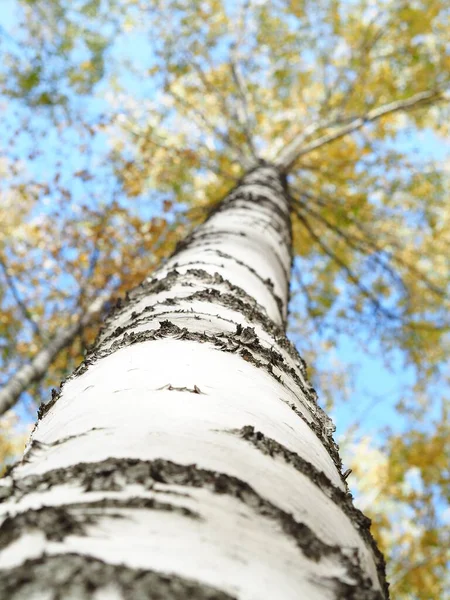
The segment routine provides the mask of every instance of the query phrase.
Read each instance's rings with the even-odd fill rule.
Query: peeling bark
[[[285,179],[272,166],[264,165],[247,174],[238,186],[211,212],[206,222],[181,243],[167,263],[119,302],[106,320],[96,343],[83,362],[40,409],[39,418],[24,457],[0,483],[0,588],[8,598],[59,597],[100,598],[201,598],[254,600],[258,598],[383,600],[388,597],[383,560],[369,532],[370,522],[352,504],[333,437],[334,426],[317,403],[317,395],[307,380],[305,364],[285,335],[291,256],[290,206]]]

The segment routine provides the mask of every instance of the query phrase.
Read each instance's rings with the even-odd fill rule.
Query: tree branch
[[[307,145],[303,145],[305,138],[305,133],[303,132],[296,137],[282,149],[274,160],[274,164],[285,172],[289,170],[296,161],[301,157],[331,142],[341,138],[361,128],[367,124],[376,121],[382,117],[400,111],[407,111],[420,106],[424,106],[433,102],[439,99],[448,99],[442,91],[428,90],[414,95],[407,99],[395,101],[369,111],[364,115],[357,118],[348,124],[322,136]],[[332,127],[332,123],[325,126]],[[320,128],[324,128],[323,124]]]
[[[230,65],[232,76],[237,88],[240,100],[241,100],[243,116],[239,120],[241,126],[251,153],[256,162],[258,161],[257,153],[253,141],[250,129],[250,111],[244,83],[238,70],[237,62],[236,64],[232,59]]]

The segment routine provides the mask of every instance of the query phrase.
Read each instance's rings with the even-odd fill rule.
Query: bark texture
[[[82,364],[43,408],[24,457],[0,484],[0,591],[13,600],[44,598],[147,599],[193,599],[380,600],[388,597],[383,560],[369,532],[369,521],[354,507],[344,479],[330,420],[318,406],[315,392],[306,379],[305,364],[285,336],[291,256],[290,206],[284,179],[273,166],[263,165],[248,174],[152,278],[143,282],[109,316],[94,348]]]

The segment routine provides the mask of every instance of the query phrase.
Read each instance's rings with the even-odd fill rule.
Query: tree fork
[[[292,250],[289,194],[285,178],[274,166],[263,164],[248,173],[155,274],[129,293],[108,317],[93,349],[41,412],[23,458],[0,483],[0,587],[11,599],[54,598],[192,598],[381,600],[388,598],[383,559],[370,534],[368,520],[353,506],[332,436],[333,424],[318,405],[316,395],[306,378],[305,365],[285,335]]]

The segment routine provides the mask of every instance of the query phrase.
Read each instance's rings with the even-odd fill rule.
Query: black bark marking
[[[279,238],[281,244],[285,246],[289,246],[291,241],[289,234],[290,233],[285,219],[280,217],[281,216],[272,209],[272,205],[258,204],[256,212],[254,204],[249,208],[248,198],[251,194],[246,194],[246,199],[234,200],[233,205],[233,217],[239,217],[239,223],[245,226],[250,226],[252,229],[257,228],[260,232],[265,233],[270,229],[273,235]]]
[[[62,444],[73,439],[78,439],[85,435],[86,435],[93,431],[98,431],[108,429],[103,427],[93,427],[88,430],[84,432],[71,435],[61,438],[52,443],[46,443],[33,439],[30,446],[22,458],[22,462],[29,462],[30,455],[37,450],[47,447],[54,447]]]
[[[126,499],[107,498],[92,502],[79,502],[62,506],[44,506],[37,509],[30,509],[12,516],[7,516],[0,527],[0,550],[2,550],[25,534],[36,530],[42,532],[48,540],[62,542],[68,535],[85,536],[87,526],[95,524],[98,520],[105,516],[113,518],[125,518],[124,514],[119,512],[113,513],[105,512],[104,508],[133,509],[142,509],[174,512],[183,516],[195,519],[201,519],[200,514],[185,507],[177,506],[151,498],[133,497]]]
[[[228,230],[223,230],[215,229],[211,231],[205,231],[203,228],[195,231],[185,239],[178,243],[182,249],[198,248],[204,246],[216,246],[223,239],[227,240],[232,237],[244,238],[249,236],[246,233],[242,232],[235,232]],[[283,272],[284,277],[287,282],[289,279],[289,273],[284,265],[283,259],[274,251],[272,251],[272,256],[276,258],[279,265]],[[242,264],[253,271],[254,270],[242,261],[238,262]]]
[[[205,393],[201,391],[197,385],[194,385],[193,388],[183,387],[177,387],[173,386],[169,383],[159,388],[157,388],[157,391],[165,390],[170,391],[185,391],[196,394],[205,394]]]
[[[379,600],[384,597],[377,591],[365,589],[363,588],[359,589],[336,578],[324,578],[335,586],[336,600]],[[387,585],[384,591],[387,600],[389,597],[389,591]]]
[[[283,321],[284,326],[285,325],[285,321],[284,317],[285,307],[283,300],[274,292],[274,288],[273,284],[269,279],[265,279],[252,267],[248,265],[244,262],[229,254],[217,249],[206,249],[205,252],[210,252],[216,254],[220,258],[227,260],[231,260],[240,266],[244,267],[246,269],[260,281],[267,289],[275,300],[279,313]]]
[[[250,327],[243,327],[242,325],[238,324],[236,328],[236,332],[235,337],[241,344],[248,345],[258,341],[258,337],[256,333],[254,328]]]
[[[308,526],[295,520],[293,516],[262,497],[247,483],[233,476],[197,467],[195,464],[183,465],[162,459],[150,461],[111,458],[97,463],[81,463],[39,475],[31,475],[20,480],[20,490],[17,482],[10,489],[9,498],[18,498],[32,491],[47,490],[53,486],[66,484],[78,485],[88,491],[116,488],[123,489],[127,484],[138,483],[151,486],[156,483],[206,489],[211,492],[230,496],[239,500],[258,514],[277,523],[281,530],[294,541],[301,552],[310,560],[317,561],[327,557],[337,561],[345,568],[347,577],[356,583],[346,589],[347,596],[340,595],[336,597],[348,600],[356,600],[362,598],[381,600],[388,597],[386,583],[383,594],[374,591],[370,580],[362,570],[357,552],[350,554],[348,549],[344,551],[338,546],[328,544],[319,539]],[[380,581],[385,583],[384,560],[375,555]],[[336,590],[340,587],[336,582]]]
[[[0,550],[3,550],[23,535],[36,530],[43,532],[45,536],[48,540],[62,542],[67,535],[85,535],[85,529],[87,526],[95,523],[96,519],[94,514],[73,515],[64,507],[53,507],[49,509],[45,507],[35,510],[30,510],[5,519],[0,527]]]
[[[289,209],[290,205],[290,200],[288,196],[281,186],[276,188],[272,187],[264,179],[259,181],[243,182],[242,186],[237,187],[212,209],[206,222],[214,215],[228,210],[232,210],[237,206],[241,209],[248,207],[248,210],[254,212],[255,206],[265,208],[271,214],[276,215],[284,226],[286,231],[290,233],[290,213]],[[279,200],[283,198],[286,207],[284,210],[278,202],[274,201],[270,196],[266,196],[261,189],[255,190],[245,189],[251,186],[256,186],[271,187],[271,192],[275,194]]]
[[[192,268],[181,274],[175,269],[170,271],[164,278],[142,283],[140,288],[132,299],[118,311],[110,313],[104,322],[104,326],[101,331],[101,336],[117,318],[136,304],[143,298],[156,294],[169,291],[175,284],[187,287],[197,287],[199,282],[208,287],[216,286],[223,287],[234,296],[245,300],[251,303],[255,306],[255,310],[265,313],[265,309],[261,306],[241,288],[232,284],[217,273],[212,275],[203,269],[199,268]],[[157,305],[168,302],[165,300],[143,308],[139,315],[135,312],[131,313],[130,318],[134,319],[146,312],[152,312]],[[207,266],[212,266],[205,262],[196,261],[177,266],[183,266],[203,264]],[[172,300],[183,300],[176,297]]]
[[[315,402],[316,398],[315,392],[299,377],[295,369],[287,365],[282,355],[273,348],[267,348],[261,345],[256,335],[243,341],[241,334],[242,326],[238,325],[235,333],[223,332],[211,335],[202,332],[190,331],[186,327],[181,328],[168,320],[161,320],[159,328],[140,332],[131,331],[127,333],[126,329],[133,328],[135,324],[130,324],[127,328],[119,329],[121,338],[115,341],[106,349],[100,348],[95,357],[92,357],[92,362],[85,361],[74,373],[75,376],[85,372],[89,365],[121,348],[137,343],[162,339],[172,339],[212,343],[215,348],[224,351],[238,353],[244,352],[246,360],[259,367],[266,368],[279,382],[281,378],[273,372],[272,367],[276,367],[283,373],[292,378],[309,400]],[[214,290],[210,292],[200,293],[199,298],[219,295]],[[249,330],[254,332],[254,328],[245,328]],[[315,406],[314,411],[321,410]]]
[[[245,206],[258,204],[257,198],[262,200],[260,205],[268,208],[272,213],[276,213],[279,218],[287,224],[289,217],[290,197],[285,183],[281,179],[275,182],[273,186],[268,178],[262,178],[251,181],[246,181],[244,176],[238,183],[234,189],[229,192],[209,209],[207,218],[205,222],[209,221],[213,216],[234,206],[239,201],[243,202]],[[262,189],[255,194],[255,190],[244,189],[255,185],[263,186],[270,189],[279,199],[283,199],[286,207],[286,211],[269,196],[262,195]]]
[[[171,310],[162,312],[158,312],[157,307],[184,305],[194,301],[203,301],[220,305],[237,311],[253,321],[257,320],[262,324],[266,322],[266,318],[261,308],[254,302],[250,304],[231,293],[225,293],[213,288],[206,288],[194,292],[188,296],[180,297],[168,298],[151,306],[144,308],[141,312],[139,318],[130,319],[123,325],[118,326],[112,330],[110,334],[102,339],[97,345],[95,349],[97,352],[103,345],[108,343],[126,331],[160,318],[164,314],[169,315],[173,313],[185,313],[191,315],[194,319],[196,314],[203,314],[186,307],[180,310]]]
[[[38,408],[37,417],[38,415],[38,420],[40,420],[56,402],[58,398],[60,393],[60,388],[58,391],[54,388],[52,388],[51,393],[51,400],[44,404],[41,404]]]
[[[306,476],[325,494],[332,500],[334,504],[340,507],[353,524],[363,540],[371,549],[378,563],[384,564],[384,559],[376,544],[370,532],[371,520],[352,504],[352,493],[343,491],[334,485],[326,475],[296,453],[290,450],[275,440],[266,436],[261,431],[255,431],[253,426],[249,425],[237,430],[228,431],[243,438],[264,454],[274,457],[279,457],[292,466],[296,470]],[[344,474],[342,479],[346,479]]]
[[[212,313],[207,314],[199,311],[192,311],[186,304],[196,301],[204,302],[225,307],[242,314],[248,321],[260,323],[268,335],[272,335],[272,331],[267,331],[265,327],[266,322],[263,314],[258,312],[254,304],[252,305],[233,295],[224,293],[212,288],[197,291],[190,295],[182,298],[170,298],[154,305],[151,310],[144,310],[141,314],[141,318],[129,321],[113,330],[110,335],[104,338],[97,348],[98,350],[122,334],[139,326],[158,320],[164,315],[186,314],[195,319],[197,315],[204,315],[208,317],[214,317]],[[157,312],[156,306],[176,306],[180,304],[184,305],[186,308]],[[217,315],[220,318],[229,322],[233,321]],[[301,370],[302,365],[298,364]]]
[[[187,308],[185,309],[176,309],[157,311],[156,310],[148,317],[144,317],[133,323],[128,323],[128,324],[116,329],[111,336],[109,336],[103,340],[102,344],[105,344],[122,334],[126,330],[132,329],[139,325],[143,325],[158,320],[162,317],[166,319],[170,317],[175,318],[179,316],[189,317],[189,321],[196,320],[202,320],[212,322],[212,319],[216,319],[236,325],[239,324],[232,319],[228,319],[218,314],[204,312],[196,310],[194,313],[192,309]],[[160,306],[164,307],[164,302],[158,305]],[[115,333],[119,330],[119,334]]]
[[[329,427],[323,424],[319,425],[316,421],[308,421],[297,407],[291,402],[282,398],[279,399],[289,406],[294,413],[298,416],[312,429],[319,439],[321,439],[329,453],[339,472],[342,472],[342,462],[339,453],[339,448],[332,436],[335,430],[335,426],[331,424],[331,420],[325,423],[330,423]]]
[[[71,553],[48,556],[44,555],[39,558],[28,560],[19,566],[0,571],[0,588],[3,592],[5,600],[27,600],[45,595],[48,600],[62,600],[69,597],[81,600],[91,600],[96,591],[106,588],[112,584],[119,589],[123,599],[146,600],[237,600],[235,597],[204,583],[172,574],[164,574],[151,570],[137,569],[122,565],[111,565],[93,557]]]
[[[224,304],[242,312],[250,321],[257,321],[262,325],[266,332],[270,334],[276,338],[276,343],[289,353],[292,358],[298,362],[303,375],[306,377],[306,363],[299,355],[295,347],[292,343],[286,336],[283,328],[279,327],[273,320],[269,318],[262,307],[250,296],[241,288],[232,284],[226,280],[218,273],[211,275],[206,271],[202,269],[189,269],[185,275],[194,276],[202,280],[209,285],[215,285],[224,284],[231,294],[225,294],[215,295],[214,302],[220,303],[221,295],[226,297]],[[227,299],[231,295],[242,300],[239,304]],[[264,280],[260,279],[268,288],[273,290],[270,280]],[[234,258],[219,251],[216,252],[225,257]],[[196,291],[194,294],[182,300],[195,297]],[[180,278],[185,276],[180,274]],[[281,303],[281,298],[277,300]]]

